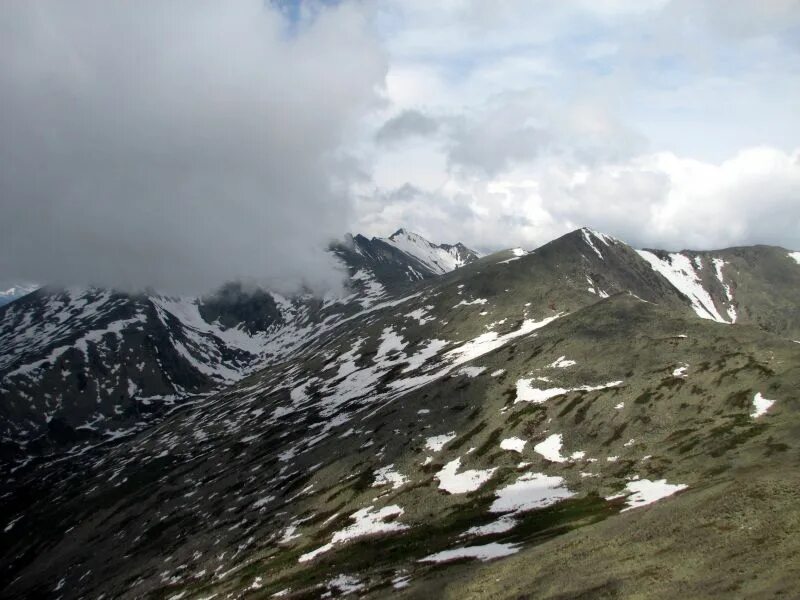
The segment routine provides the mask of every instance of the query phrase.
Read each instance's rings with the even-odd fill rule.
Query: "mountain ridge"
[[[453,296],[454,309],[470,306],[464,302],[485,302],[485,292],[506,286],[511,300],[529,276],[539,279],[538,291],[528,299],[555,315],[622,291],[678,309],[691,308],[698,316],[728,323],[723,314],[800,340],[800,270],[783,249],[765,248],[679,253],[637,251],[613,237],[583,227],[530,251],[503,251],[479,258],[474,252],[468,262],[438,275],[417,256],[379,238],[353,237],[354,250],[333,249],[349,267],[351,294],[343,298],[317,299],[307,294],[290,300],[277,294],[232,283],[203,298],[174,298],[152,294],[128,295],[88,288],[58,291],[44,288],[0,310],[0,408],[5,418],[0,437],[4,455],[19,456],[18,443],[47,452],[60,446],[104,438],[107,432],[132,431],[139,418],[155,417],[197,394],[209,393],[277,360],[286,360],[342,322],[407,292],[423,289],[432,280],[444,291],[450,281],[468,280],[475,296],[471,301]],[[436,245],[402,228],[392,236],[424,248],[446,253],[456,246]],[[679,261],[682,269],[670,271],[671,260]],[[767,256],[770,268],[756,268]],[[507,303],[503,297],[496,299],[498,310]]]
[[[101,290],[60,300],[46,289],[0,311],[0,343],[8,343],[8,313],[27,328],[34,322],[51,338],[61,322],[65,337],[21,361],[30,369],[63,345],[74,363],[48,365],[52,388],[21,387],[29,402],[66,389],[64,376],[86,378],[88,406],[97,409],[96,388],[113,390],[92,439],[59,445],[11,443],[1,470],[0,511],[9,517],[0,527],[0,589],[7,598],[47,595],[57,588],[66,597],[106,594],[116,597],[286,596],[299,598],[347,595],[423,598],[483,589],[502,599],[539,589],[534,571],[508,573],[505,566],[553,548],[564,562],[584,565],[574,578],[585,590],[602,590],[606,582],[585,565],[579,548],[592,548],[614,574],[616,589],[641,594],[644,574],[629,575],[603,542],[637,545],[636,526],[683,549],[692,531],[673,525],[675,506],[696,511],[708,489],[726,490],[749,469],[774,482],[795,472],[800,346],[787,337],[797,325],[792,282],[800,266],[782,249],[703,254],[700,267],[686,252],[668,262],[690,267],[721,318],[732,303],[738,314],[735,324],[699,314],[698,299],[680,290],[639,251],[610,236],[580,228],[531,251],[512,249],[482,257],[443,274],[411,281],[396,247],[378,244],[349,265],[353,293],[341,299],[252,297],[252,305],[233,288],[204,309],[198,302],[147,295],[135,301]],[[110,381],[141,361],[146,337],[171,340],[146,365],[191,364],[179,347],[207,368],[231,349],[247,350],[264,328],[290,344],[269,357],[257,357],[237,376],[165,406],[166,410],[142,421],[131,401],[129,417],[114,414],[128,383]],[[705,513],[707,539],[690,538],[694,548],[737,569],[729,581],[756,592],[786,593],[778,580],[758,579],[740,549],[754,540],[746,533],[728,555],[716,532],[726,532],[724,516]],[[759,495],[747,481],[735,491],[738,504],[800,517],[791,494]],[[59,420],[57,434],[68,438],[87,416],[76,412]],[[793,557],[800,547],[769,529],[763,533]],[[3,407],[18,381],[2,372]],[[704,580],[700,566],[689,568],[693,582]],[[370,265],[387,265],[383,284]],[[52,317],[25,317],[47,308]],[[725,260],[719,281],[714,259]],[[769,285],[775,275],[789,284]]]

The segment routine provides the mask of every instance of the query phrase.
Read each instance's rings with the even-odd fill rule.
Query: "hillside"
[[[797,441],[800,346],[791,337],[798,327],[796,295],[800,266],[784,249],[758,247],[705,253],[638,251],[609,236],[583,228],[532,251],[504,251],[391,288],[371,270],[382,291],[368,284],[340,303],[323,302],[290,320],[285,303],[259,296],[255,303],[200,303],[204,323],[224,323],[205,337],[231,344],[223,334],[232,327],[252,340],[269,331],[281,351],[251,350],[230,382],[216,381],[125,435],[100,437],[63,455],[21,451],[5,466],[1,506],[8,518],[2,534],[2,597],[17,598],[48,595],[173,598],[365,596],[490,598],[707,597],[731,592],[746,596],[790,596],[798,579]],[[87,300],[70,314],[96,305],[103,332],[152,309],[174,342],[201,330],[182,308],[155,297],[121,301],[115,303],[113,296]],[[33,318],[43,332],[59,331],[56,345],[91,360],[83,316],[77,329],[53,313]],[[362,262],[351,265],[351,276],[389,260],[360,244]],[[311,307],[311,298],[286,300],[296,307]],[[197,354],[210,361],[215,352],[196,346]],[[64,370],[86,369],[80,361]]]
[[[316,298],[308,293],[291,298],[234,282],[205,297],[172,297],[150,292],[137,294],[86,287],[62,289],[44,287],[0,308],[0,463],[28,456],[85,449],[89,445],[133,434],[183,404],[229,385],[260,368],[292,357],[298,350],[323,338],[337,325],[369,310],[409,283],[409,268],[415,273],[413,279],[433,277],[474,259],[477,255],[460,244],[441,247],[401,230],[386,241],[358,242],[345,252],[345,244],[332,248],[342,261],[343,275],[347,277],[345,295]],[[391,262],[380,251],[390,247]],[[428,249],[428,263],[420,249]],[[403,245],[403,251],[388,243]]]

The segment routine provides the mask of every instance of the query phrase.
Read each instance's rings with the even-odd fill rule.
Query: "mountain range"
[[[350,236],[330,248],[348,270],[348,292],[341,297],[287,296],[234,283],[200,299],[90,288],[41,288],[0,308],[0,515],[0,597],[194,598],[275,597],[544,598],[790,597],[798,586],[798,402],[800,341],[800,253],[766,245],[705,251],[638,250],[613,237],[584,227],[531,251],[513,249],[482,256],[461,244],[440,246],[402,229],[386,239]]]

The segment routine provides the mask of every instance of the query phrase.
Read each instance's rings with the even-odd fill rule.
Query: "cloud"
[[[390,114],[410,110],[435,115],[440,125],[435,134],[401,149],[378,147],[373,158],[373,189],[362,185],[357,205],[358,226],[373,234],[385,234],[402,225],[425,232],[435,240],[462,241],[485,251],[518,245],[534,247],[583,224],[612,233],[638,246],[712,248],[758,242],[800,248],[800,187],[797,168],[800,125],[796,108],[800,94],[800,4],[795,0],[746,1],[695,0],[575,0],[568,2],[529,0],[426,2],[419,0],[386,0],[379,4],[379,20],[390,57],[387,90]],[[417,193],[397,198],[404,184],[412,185]]]
[[[151,286],[171,292],[202,292],[231,279],[249,279],[283,290],[301,285],[326,287],[339,279],[323,248],[346,230],[351,212],[346,190],[352,174],[343,151],[355,122],[376,106],[387,63],[363,5],[347,3],[317,9],[289,26],[281,11],[260,0],[178,0],[166,3],[111,3],[104,0],[46,1],[38,2],[4,2],[0,12],[0,276],[45,282],[92,283],[128,288]]]
[[[382,234],[398,223],[445,241],[461,241],[485,252],[519,245],[532,249],[576,228],[585,225],[616,236],[637,247],[671,249],[717,249],[736,245],[769,244],[800,250],[800,149],[790,153],[767,147],[748,148],[717,164],[662,153],[639,156],[617,163],[607,163],[587,167],[565,162],[549,162],[533,169],[528,167],[490,179],[455,175],[443,186],[434,190],[415,189],[413,194],[405,194],[402,202],[375,202],[363,227],[374,234]]]
[[[428,116],[417,110],[404,110],[399,114],[386,121],[378,130],[374,137],[379,144],[387,145],[401,142],[409,138],[418,137],[426,137],[435,133],[439,127],[439,123],[435,119]]]
[[[800,21],[797,1],[623,0],[522,0],[435,2],[416,0],[282,2],[280,9],[262,0],[180,0],[146,5],[89,0],[0,3],[0,277],[134,287],[153,286],[170,291],[204,291],[227,280],[245,279],[284,289],[306,284],[325,288],[340,277],[322,249],[348,230],[383,236],[405,225],[437,241],[463,241],[485,251],[519,244],[531,248],[584,223],[644,246],[706,248],[758,242],[798,247],[797,100],[800,93],[800,47],[794,33]]]
[[[536,114],[536,105],[530,93],[509,93],[493,98],[488,104],[457,120],[451,131],[448,149],[448,159],[452,167],[472,170],[491,176],[503,171],[516,162],[521,162],[535,158],[551,141],[551,135],[546,126]]]
[[[727,0],[723,3],[718,0],[672,0],[666,7],[669,17],[677,23],[681,22],[695,26],[699,25],[712,31],[734,38],[747,38],[777,35],[796,35],[796,29],[800,24],[800,4],[795,0],[762,0],[756,3],[749,0]]]
[[[486,176],[494,176],[518,165],[529,163],[541,157],[560,157],[591,164],[630,157],[645,146],[642,136],[625,126],[601,100],[597,99],[592,103],[580,101],[555,103],[540,90],[528,89],[497,94],[459,118],[451,118],[448,127],[447,157],[451,168],[471,170]]]

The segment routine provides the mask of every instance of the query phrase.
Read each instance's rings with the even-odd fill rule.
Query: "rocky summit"
[[[386,239],[350,236],[330,248],[349,276],[344,294],[288,296],[235,283],[201,299],[88,288],[41,288],[0,307],[0,595],[4,598],[385,598],[619,598],[795,597],[800,581],[800,253],[761,245],[712,251],[637,250],[617,239],[584,227],[531,251],[514,249],[483,256],[460,244],[435,244],[402,229]]]

